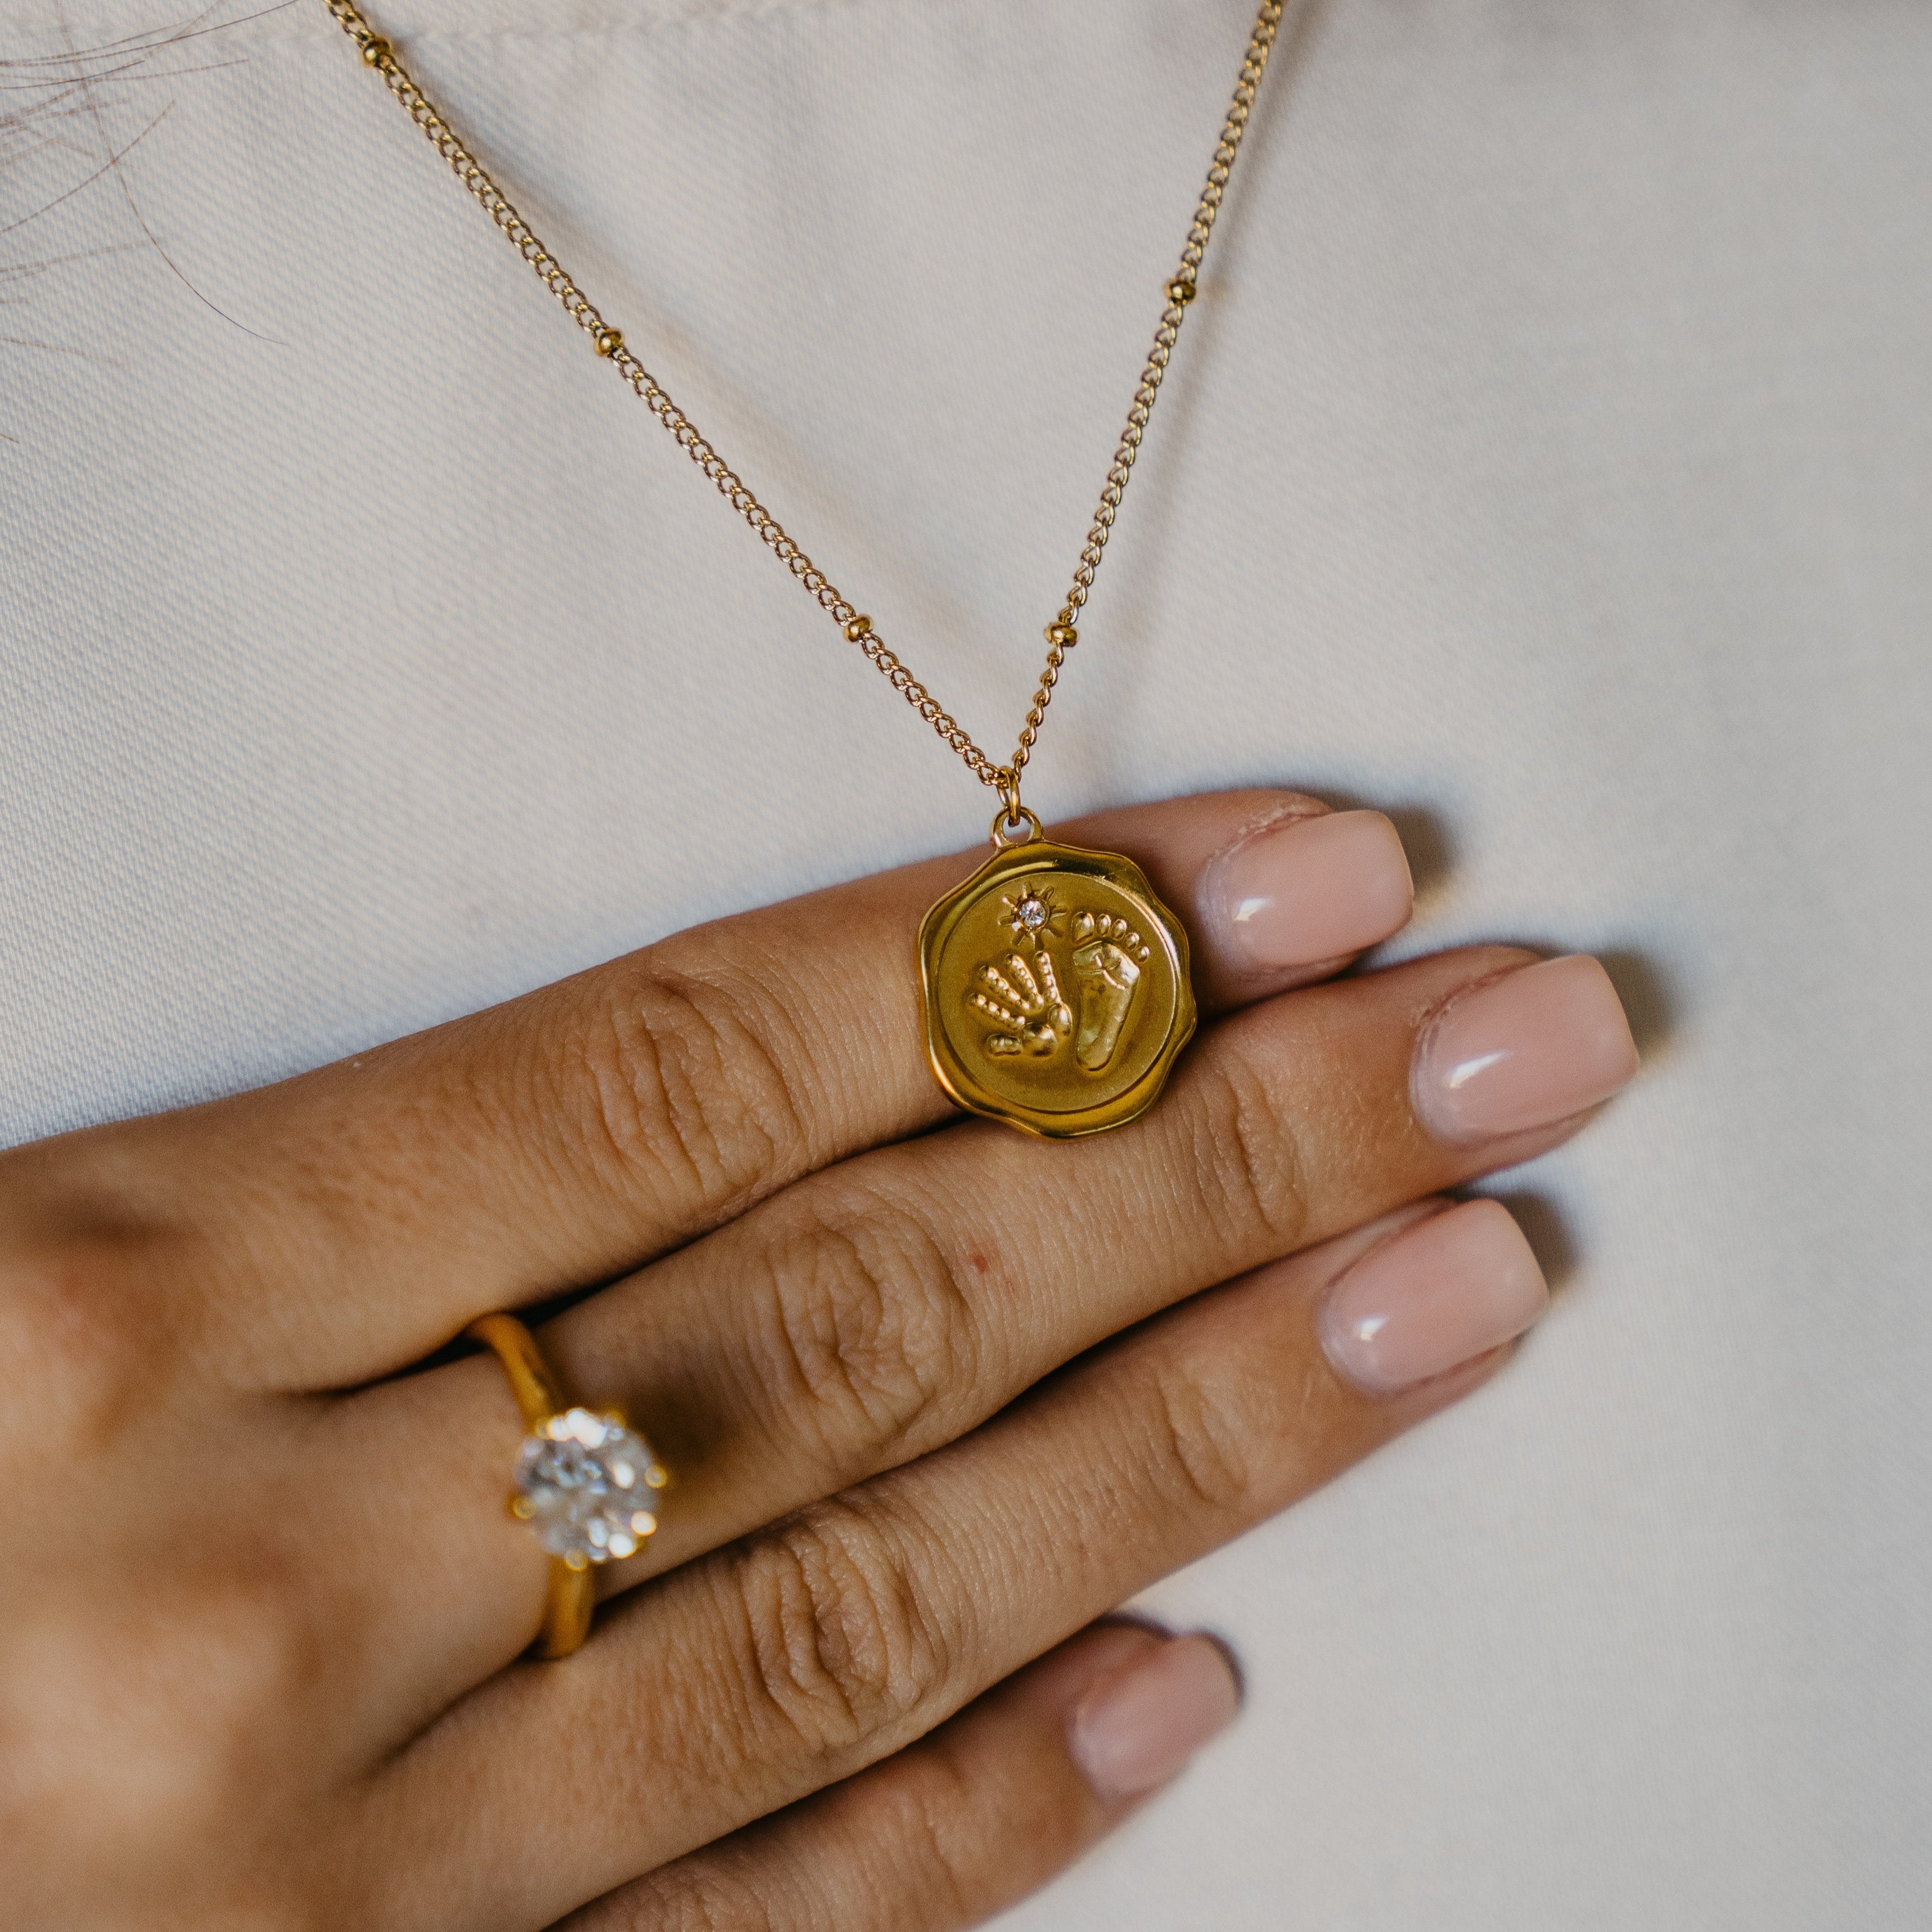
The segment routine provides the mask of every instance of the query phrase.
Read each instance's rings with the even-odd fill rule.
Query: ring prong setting
[[[646,1442],[624,1422],[620,1413],[574,1406],[544,1418],[526,1438],[515,1465],[516,1513],[546,1550],[574,1570],[628,1558],[658,1526],[656,1509],[644,1506],[652,1492],[665,1487],[669,1475]]]

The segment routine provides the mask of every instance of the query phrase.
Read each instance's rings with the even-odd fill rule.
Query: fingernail
[[[1408,1226],[1358,1261],[1333,1286],[1318,1320],[1319,1337],[1331,1363],[1345,1378],[1372,1394],[1388,1394],[1447,1371],[1514,1338],[1533,1324],[1548,1305],[1547,1286],[1526,1239],[1506,1209],[1492,1200],[1468,1202]]]
[[[1478,1142],[1555,1123],[1607,1099],[1627,1085],[1637,1069],[1637,1054],[1621,1003],[1603,966],[1592,957],[1580,954],[1540,962],[1455,997],[1424,1030],[1418,1043],[1412,1072],[1412,1100],[1418,1116],[1436,1138],[1454,1142]]]
[[[1283,819],[1254,833],[1214,862],[1205,883],[1208,913],[1220,921],[1234,952],[1250,966],[1263,970],[1313,964],[1357,952],[1390,935],[1406,922],[1412,907],[1414,887],[1400,838],[1390,820],[1377,812],[1360,810]]]
[[[1097,1684],[1076,1708],[1070,1726],[1070,1749],[1096,1796],[1110,1801],[1131,1798],[1152,1790],[1174,1777],[1204,1743],[1227,1726],[1238,1712],[1240,1693],[1227,1660],[1211,1640],[1196,1634],[1169,1640],[1126,1670]]]

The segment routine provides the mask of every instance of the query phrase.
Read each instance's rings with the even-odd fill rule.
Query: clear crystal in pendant
[[[543,1547],[576,1568],[629,1556],[656,1528],[656,1494],[666,1478],[646,1442],[616,1417],[574,1408],[553,1418],[524,1439],[514,1468],[514,1512],[528,1523]]]

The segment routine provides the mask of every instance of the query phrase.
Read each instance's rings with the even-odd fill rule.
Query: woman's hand
[[[1600,968],[1487,947],[1318,984],[1407,918],[1408,874],[1388,821],[1282,794],[1239,794],[1110,814],[1064,835],[1132,853],[1192,928],[1208,1024],[1154,1112],[1130,1129],[1065,1145],[947,1118],[919,1037],[914,932],[962,861],[928,863],[696,930],[497,1009],[256,1094],[16,1150],[0,1159],[0,1337],[10,1383],[0,1433],[0,1832],[14,1924],[52,1928],[541,1928],[918,1932],[970,1923],[1040,1882],[1117,1820],[1233,1712],[1234,1684],[1211,1645],[1096,1618],[1150,1582],[1280,1508],[1485,1378],[1544,1300],[1534,1262],[1502,1208],[1429,1196],[1558,1144],[1634,1070],[1628,1031]],[[543,1606],[548,1560],[503,1507],[520,1423],[498,1364],[478,1354],[409,1373],[477,1316],[603,1284],[542,1329],[550,1357],[579,1400],[624,1408],[676,1474],[658,1534],[600,1576],[606,1600],[586,1647],[562,1664],[518,1664]]]

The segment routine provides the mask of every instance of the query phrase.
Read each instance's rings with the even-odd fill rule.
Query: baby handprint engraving
[[[1052,1055],[1073,1028],[1073,1015],[1060,997],[1051,955],[1042,948],[1030,963],[1015,952],[999,964],[983,964],[978,970],[979,987],[969,995],[968,1005],[995,1021],[1000,1029],[985,1037],[985,1052],[994,1057]]]

